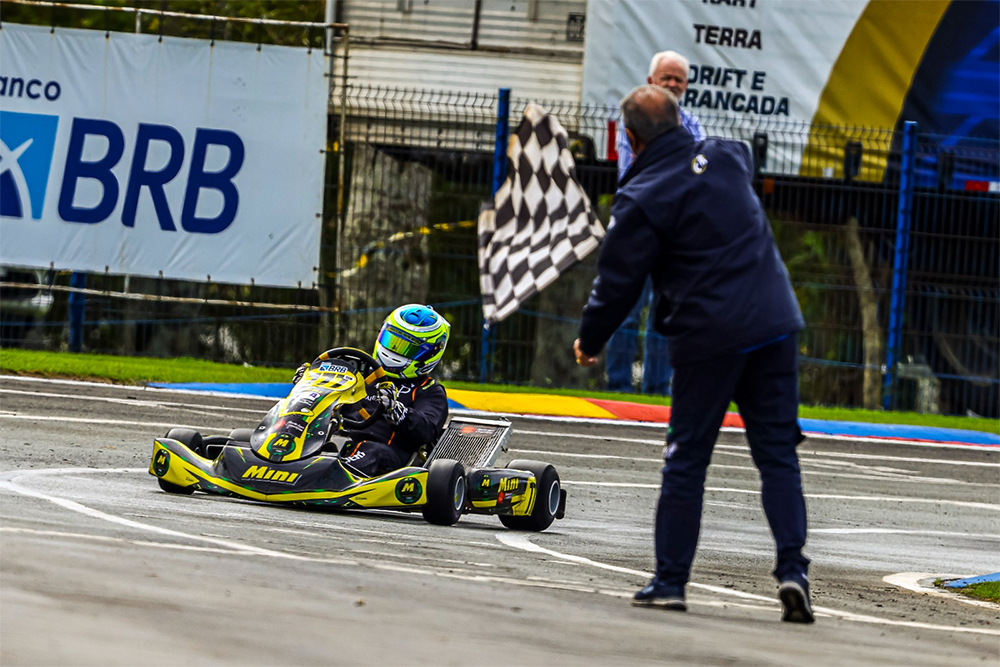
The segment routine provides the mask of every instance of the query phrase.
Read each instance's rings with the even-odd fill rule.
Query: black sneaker
[[[782,582],[778,590],[778,595],[782,605],[782,613],[781,620],[785,622],[802,623],[809,624],[815,621],[809,597],[808,583],[790,579]]]
[[[687,611],[683,586],[671,586],[663,584],[654,578],[649,584],[634,595],[632,601],[632,606],[654,607],[678,611]]]

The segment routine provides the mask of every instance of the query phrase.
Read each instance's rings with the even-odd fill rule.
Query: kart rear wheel
[[[510,529],[539,532],[544,530],[550,526],[558,513],[561,500],[561,486],[558,473],[552,465],[543,462],[528,460],[514,460],[506,468],[532,472],[536,479],[536,496],[534,506],[530,515],[524,516],[499,515],[499,519],[503,525]]]
[[[166,481],[161,478],[158,478],[158,482],[161,489],[166,492],[175,494],[190,495],[194,493],[194,487],[183,487]]]
[[[467,488],[464,469],[461,464],[456,461],[448,459],[440,459],[431,462],[427,478],[427,487],[426,491],[427,503],[424,507],[422,513],[427,522],[438,525],[454,525],[459,519],[464,509]]]
[[[167,432],[166,437],[180,442],[200,456],[205,457],[205,451],[203,439],[201,434],[193,429],[179,428],[172,428]]]

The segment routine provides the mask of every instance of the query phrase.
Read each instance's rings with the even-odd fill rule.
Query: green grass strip
[[[193,382],[245,383],[270,382],[290,382],[293,370],[255,367],[219,363],[190,358],[171,358],[165,359],[92,354],[78,354],[12,349],[1,349],[0,354],[0,372],[14,374],[53,378],[65,378],[109,382],[121,384],[143,385],[152,382],[178,383]]]
[[[995,603],[1000,603],[1000,582],[996,581],[978,583],[958,589],[954,589],[964,594],[974,598]]]
[[[0,352],[0,372],[7,374],[100,381],[122,384],[143,385],[153,382],[172,383],[203,382],[236,383],[289,382],[294,369],[255,367],[219,363],[190,358],[158,358],[89,354],[77,354],[2,348]],[[1000,433],[1000,420],[903,412],[885,412],[856,409],[802,405],[799,412],[800,418],[953,428]],[[625,401],[656,405],[670,405],[670,398],[638,394],[476,383],[449,381],[445,386],[455,389],[512,393],[532,393]]]

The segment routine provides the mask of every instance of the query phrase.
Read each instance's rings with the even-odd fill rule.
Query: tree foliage
[[[138,21],[135,14],[100,8],[130,7],[154,11],[176,12],[206,16],[312,22],[324,21],[325,0],[131,0],[76,0],[76,4],[94,5],[95,9],[84,9],[5,3],[0,6],[0,19],[5,22],[69,28],[80,28],[119,32],[156,34],[185,37],[299,46],[323,47],[323,33],[321,29],[206,20],[145,14]]]

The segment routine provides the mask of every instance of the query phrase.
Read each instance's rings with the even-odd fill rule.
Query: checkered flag
[[[523,302],[549,285],[564,271],[598,247],[604,232],[576,175],[574,159],[568,148],[567,133],[557,120],[533,102],[525,110],[523,119],[508,147],[508,176],[492,201],[485,204],[478,219],[479,260],[484,319],[490,324],[500,321],[516,311]]]

